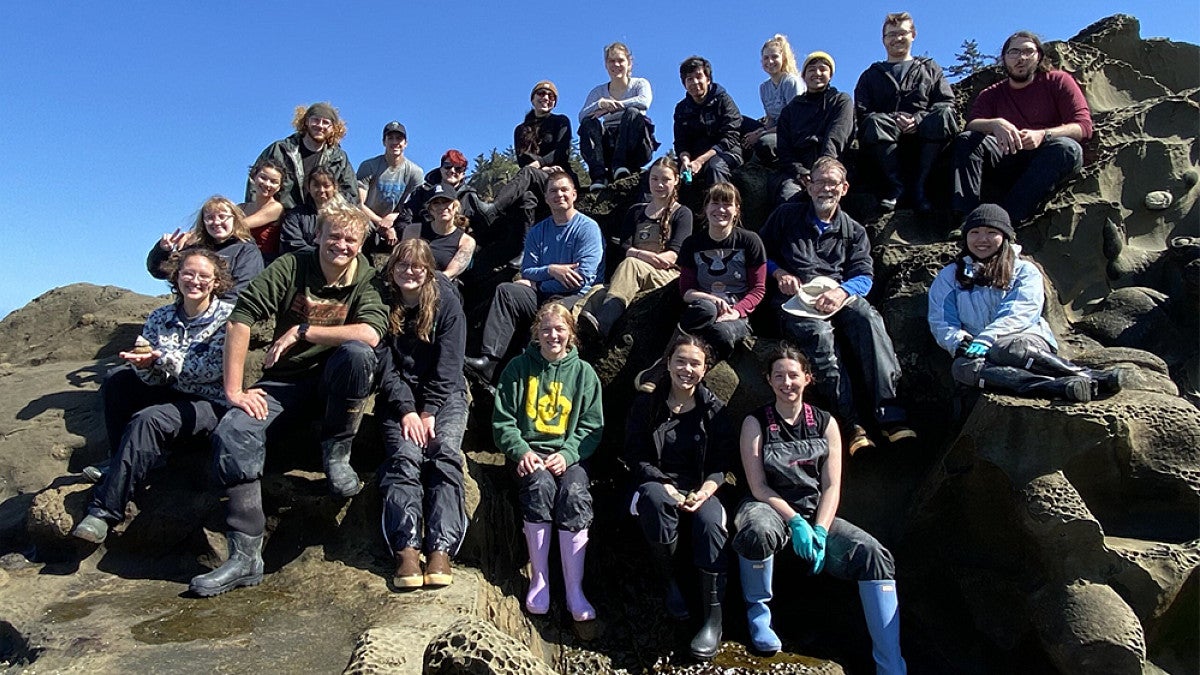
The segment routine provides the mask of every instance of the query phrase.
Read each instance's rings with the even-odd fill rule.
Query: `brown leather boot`
[[[436,587],[449,586],[452,582],[452,571],[448,552],[441,550],[437,550],[428,553],[424,579],[425,586]]]
[[[417,549],[409,547],[394,553],[397,565],[393,580],[394,585],[400,589],[420,588],[424,582],[420,565],[420,554]]]

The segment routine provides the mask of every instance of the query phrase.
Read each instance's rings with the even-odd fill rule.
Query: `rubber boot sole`
[[[252,576],[235,579],[220,586],[213,588],[198,588],[189,584],[189,590],[200,597],[213,597],[235,589],[241,587],[251,587],[259,585],[263,579],[263,574],[252,575]]]

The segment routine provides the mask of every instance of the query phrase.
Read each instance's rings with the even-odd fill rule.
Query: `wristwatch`
[[[1043,142],[1044,142],[1051,139],[1052,137],[1052,132],[1049,128],[1044,130],[1044,135]]]
[[[300,340],[307,341],[307,332],[310,326],[310,323],[305,322],[298,325],[298,337]]]

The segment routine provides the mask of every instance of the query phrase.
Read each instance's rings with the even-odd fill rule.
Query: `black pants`
[[[648,543],[668,544],[677,541],[679,534],[679,522],[681,517],[690,520],[693,564],[699,569],[715,573],[725,572],[728,568],[727,544],[729,539],[726,514],[720,500],[713,496],[709,497],[695,513],[680,510],[675,499],[668,494],[663,484],[656,482],[647,482],[639,486],[633,498],[632,510]]]
[[[726,360],[733,352],[738,342],[752,333],[747,318],[720,322],[716,321],[719,314],[715,303],[705,298],[688,303],[680,314],[679,328],[685,333],[703,338],[712,348],[717,361]]]
[[[1007,155],[1003,154],[994,136],[976,131],[968,131],[956,136],[954,148],[954,187],[953,204],[955,211],[966,214],[980,204],[984,180],[994,181],[1008,190],[998,202],[1008,213],[1014,224],[1027,220],[1042,201],[1051,194],[1062,181],[1079,172],[1082,166],[1082,148],[1077,141],[1064,137],[1055,137],[1033,150],[1023,150]]]
[[[315,418],[322,418],[321,442],[343,441],[354,436],[357,426],[349,421],[362,412],[351,409],[367,398],[372,388],[377,362],[374,350],[368,344],[358,341],[349,341],[336,348],[328,358],[324,366],[296,379],[272,380],[269,370],[255,386],[267,393],[268,414],[265,420],[255,419],[239,408],[233,408],[222,419],[213,436],[217,481],[226,486],[255,481],[262,476],[266,454],[267,430],[277,422],[291,424]]]
[[[414,548],[419,550],[457,552],[466,530],[466,520],[464,499],[462,441],[467,421],[467,402],[465,392],[460,391],[452,394],[435,415],[435,437],[423,448],[404,437],[400,420],[391,412],[386,412],[381,424],[387,458],[380,471],[380,489],[383,494],[383,532],[391,549]]]
[[[616,169],[623,168],[636,172],[648,162],[657,144],[653,139],[653,122],[638,108],[625,108],[616,123],[604,123],[598,118],[588,118],[579,127],[580,153],[586,163],[592,180],[607,180]],[[606,161],[606,150],[612,159]]]
[[[894,348],[881,316],[864,298],[857,297],[828,319],[800,318],[780,309],[781,330],[786,338],[794,342],[811,360],[816,378],[816,386],[841,419],[850,424],[858,423],[849,378],[834,337],[835,329],[851,350],[862,371],[866,384],[871,390],[874,413],[880,424],[906,420],[906,412],[895,403],[901,370]]]
[[[518,334],[528,331],[539,308],[545,301],[554,300],[570,308],[584,296],[578,294],[566,296],[542,296],[532,286],[510,282],[504,282],[497,287],[484,324],[481,346],[481,355],[497,361],[503,360]]]
[[[88,509],[90,514],[111,521],[123,521],[126,506],[139,486],[151,470],[160,464],[176,439],[210,434],[215,429],[226,407],[195,395],[182,393],[168,386],[154,386],[143,383],[131,367],[123,366],[112,371],[102,387],[107,422],[117,423],[125,410],[137,410],[125,421],[117,443],[112,446],[112,462],[104,480],[94,490]]]
[[[577,463],[568,467],[562,476],[555,476],[543,468],[518,479],[520,503],[523,521],[533,523],[553,523],[558,529],[575,532],[589,528],[593,519],[593,502],[590,490],[590,478],[584,464]]]

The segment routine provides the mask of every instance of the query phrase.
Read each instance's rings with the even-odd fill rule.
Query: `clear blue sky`
[[[760,45],[775,32],[787,34],[799,55],[818,49],[832,53],[837,63],[833,86],[849,91],[868,63],[884,58],[879,29],[885,13],[907,8],[919,28],[914,50],[949,65],[964,38],[975,38],[990,55],[1014,29],[1031,29],[1048,40],[1067,39],[1101,17],[1123,11],[1141,19],[1143,37],[1159,36],[1195,43],[1200,35],[1200,12],[1195,5],[1130,0],[1080,3],[1032,1],[889,3],[628,2],[431,3],[312,2],[250,3],[221,1],[188,3],[128,2],[88,3],[48,1],[8,3],[0,30],[0,96],[6,121],[0,142],[0,222],[1,317],[51,288],[79,281],[123,286],[146,294],[166,292],[144,269],[144,255],[161,233],[190,225],[202,200],[218,192],[240,201],[246,167],[267,144],[289,134],[293,106],[327,99],[339,108],[351,131],[342,144],[354,165],[381,152],[380,133],[387,120],[400,119],[410,131],[409,156],[428,170],[446,148],[457,147],[470,157],[511,143],[512,129],[528,109],[530,87],[542,77],[555,80],[561,94],[557,111],[574,118],[589,88],[606,81],[601,47],[612,40],[624,40],[634,52],[634,75],[650,78],[656,96],[650,111],[665,149],[670,144],[671,110],[683,94],[676,70],[681,59],[696,52],[714,63],[714,80],[728,88],[744,112],[759,116]]]

